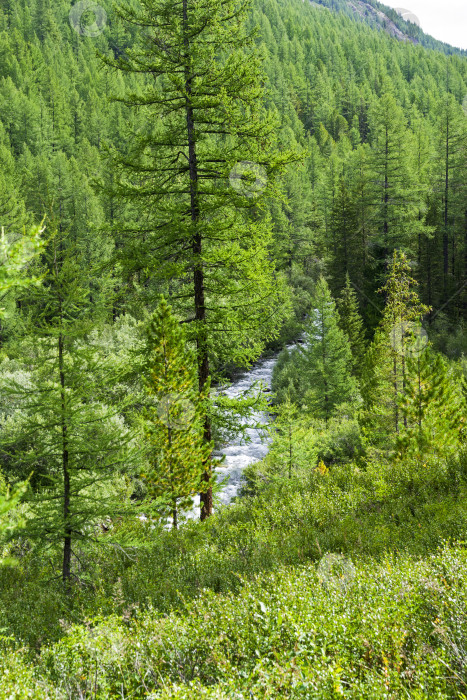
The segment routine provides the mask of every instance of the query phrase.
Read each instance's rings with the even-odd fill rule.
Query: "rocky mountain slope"
[[[358,21],[366,23],[373,27],[379,27],[384,31],[402,41],[410,41],[415,44],[420,44],[428,48],[439,50],[447,54],[457,53],[463,55],[467,55],[467,51],[456,48],[435,39],[424,32],[417,22],[417,17],[411,13],[408,8],[405,12],[402,8],[393,9],[375,0],[312,0],[312,4],[334,11],[342,12]]]

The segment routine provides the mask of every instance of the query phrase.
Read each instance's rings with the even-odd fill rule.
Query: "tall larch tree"
[[[409,249],[414,248],[413,236],[417,226],[419,195],[412,160],[412,142],[407,128],[406,117],[392,94],[385,94],[374,103],[370,112],[371,145],[372,149],[371,162],[374,180],[373,197],[373,207],[374,243],[379,264],[380,280],[386,275],[391,263],[393,251],[400,248]]]
[[[142,78],[144,86],[117,98],[125,104],[140,111],[146,119],[138,133],[127,134],[128,148],[114,163],[118,179],[112,192],[131,202],[130,215],[116,226],[121,244],[120,261],[135,274],[148,304],[160,290],[170,295],[170,302],[187,323],[187,337],[196,343],[199,391],[203,393],[212,373],[212,361],[247,363],[258,356],[266,339],[274,335],[282,317],[284,295],[269,254],[272,226],[262,207],[266,198],[277,194],[274,184],[276,175],[295,155],[276,149],[276,125],[263,108],[262,70],[259,54],[245,26],[250,3],[236,0],[142,0],[139,5],[121,4],[116,12],[124,22],[139,28],[137,44],[118,59],[105,58],[109,65]],[[212,493],[210,489],[201,494],[201,519],[212,513]],[[212,427],[206,414],[205,441],[210,444]],[[206,479],[210,479],[210,467],[206,467]]]
[[[467,197],[467,119],[451,94],[447,93],[438,107],[439,119],[438,142],[438,153],[437,192],[439,199],[437,237],[439,243],[437,247],[437,259],[442,261],[440,303],[446,303],[455,294],[454,308],[459,308],[461,303],[465,299],[465,295],[457,296],[458,289],[465,281],[467,273],[467,238],[466,234],[467,226],[466,203]]]

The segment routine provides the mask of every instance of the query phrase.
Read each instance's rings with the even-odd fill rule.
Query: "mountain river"
[[[223,487],[218,496],[222,504],[229,504],[237,494],[240,488],[243,470],[249,465],[264,458],[268,451],[269,438],[265,435],[265,430],[260,427],[245,429],[251,441],[247,442],[240,436],[236,437],[227,445],[215,453],[215,456],[225,455],[224,463],[216,470],[218,481],[225,481]],[[230,386],[222,391],[231,398],[241,395],[253,385],[261,383],[264,389],[270,389],[273,369],[278,355],[258,361],[252,368],[234,380]],[[252,415],[249,420],[244,419],[244,423],[267,425],[268,419],[267,414],[258,412]],[[199,517],[199,497],[195,498],[195,507],[192,512],[186,513],[187,517]]]

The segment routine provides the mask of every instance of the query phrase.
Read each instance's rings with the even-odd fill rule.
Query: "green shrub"
[[[378,564],[374,560],[362,561],[347,566],[348,577],[344,585],[333,580],[336,571],[311,564],[297,568],[283,568],[245,583],[237,594],[217,595],[207,589],[186,605],[184,611],[163,615],[151,608],[131,621],[114,616],[89,620],[86,624],[72,627],[60,642],[43,650],[33,666],[21,652],[8,651],[2,660],[2,697],[93,698],[287,698],[461,698],[466,681],[465,664],[467,621],[467,554],[462,544],[421,559],[387,556]]]

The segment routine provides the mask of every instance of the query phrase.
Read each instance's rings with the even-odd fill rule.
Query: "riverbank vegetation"
[[[353,21],[351,6],[342,0],[328,8],[292,0],[127,1],[117,6],[0,0],[0,293],[0,407],[0,698],[461,698],[467,695],[466,531],[467,527],[467,237],[467,65],[465,56],[417,33],[425,45],[394,39],[369,21]],[[248,422],[267,409],[270,446],[268,456],[244,469],[241,491],[228,507],[217,501],[218,449],[234,438],[248,440]],[[277,354],[269,400],[258,388],[234,399],[224,392],[230,378],[272,352]],[[185,519],[200,493],[199,520]]]

